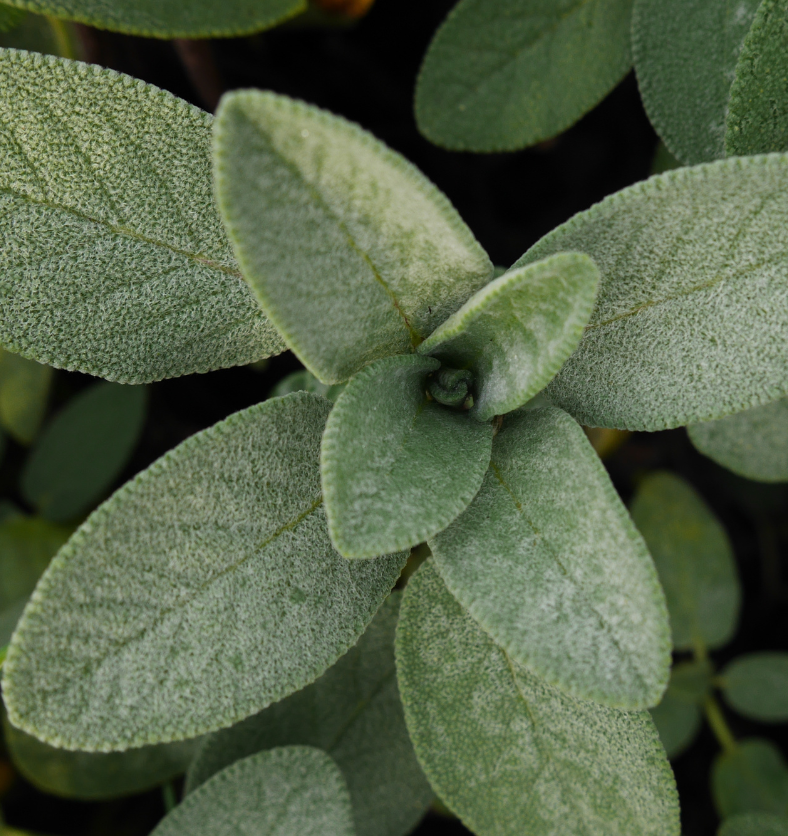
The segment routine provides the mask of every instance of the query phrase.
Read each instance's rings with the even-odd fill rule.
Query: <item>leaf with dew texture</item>
[[[743,813],[759,812],[788,816],[788,767],[779,749],[769,740],[758,738],[749,738],[737,742],[733,749],[719,754],[713,764],[711,778],[712,795],[719,815],[723,818]]]
[[[211,116],[157,88],[97,66],[4,49],[0,53],[0,146],[3,152],[0,170],[0,232],[7,243],[0,253],[0,345],[50,365],[128,383],[140,383],[248,363],[283,350],[284,344],[257,304],[239,272],[213,198],[211,172]]]
[[[493,265],[444,195],[408,162],[358,126],[318,108],[270,92],[242,91],[225,95],[219,107],[215,130],[215,178],[220,207],[244,275],[264,309],[303,364],[324,383],[339,383],[376,359],[410,351],[492,277]]]
[[[742,715],[763,722],[788,722],[788,653],[774,651],[753,653],[740,656],[727,664],[720,673],[720,687],[727,703]]]
[[[349,563],[331,548],[320,487],[319,448],[330,402],[303,392],[253,406],[190,438],[126,484],[92,514],[60,552],[40,582],[15,634],[3,670],[3,691],[11,723],[52,745],[88,751],[110,751],[189,738],[233,724],[312,682],[355,643],[397,580],[405,555]]]
[[[44,418],[53,374],[52,368],[0,348],[0,426],[12,437],[21,444],[30,445],[38,433]]]

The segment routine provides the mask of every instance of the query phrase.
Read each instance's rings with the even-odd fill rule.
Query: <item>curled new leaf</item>
[[[53,745],[90,751],[108,751],[187,738],[230,725],[313,681],[357,640],[397,579],[404,556],[349,563],[331,548],[320,489],[319,446],[330,404],[317,396],[299,393],[248,408],[184,442],[135,478],[95,511],[63,548],[41,580],[15,634],[4,668],[3,690],[11,723]]]

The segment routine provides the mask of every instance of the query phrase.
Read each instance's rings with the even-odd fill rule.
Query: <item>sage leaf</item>
[[[788,223],[788,154],[726,160],[693,168],[680,168],[627,188],[574,217],[538,242],[515,266],[537,261],[554,252],[577,251],[591,255],[602,275],[595,308],[581,344],[546,390],[551,400],[587,425],[639,430],[664,429],[717,418],[780,398],[788,392],[788,362],[781,342],[772,336],[788,330],[788,310],[782,302],[788,267],[788,243],[783,231]]]
[[[708,659],[681,662],[675,664],[671,672],[669,691],[674,697],[685,702],[700,705],[705,703],[712,689],[714,669]]]
[[[0,345],[55,367],[85,372],[121,382],[139,383],[247,363],[283,350],[281,339],[266,319],[240,275],[213,201],[210,163],[211,116],[159,89],[96,66],[9,50],[0,50],[0,142],[4,151],[0,179],[0,235],[14,243],[0,251]]]
[[[788,50],[788,0],[763,0],[758,7],[751,27],[744,41],[736,66],[735,75],[730,90],[725,135],[725,150],[728,155],[749,155],[788,150],[788,80],[786,76],[786,54]]]
[[[74,752],[52,747],[13,727],[6,719],[3,727],[5,742],[14,765],[25,778],[41,791],[63,797],[82,800],[103,800],[142,792],[184,773],[195,751],[197,741],[189,741],[137,748],[125,752],[103,753]]]
[[[692,165],[725,157],[726,112],[738,57],[761,0],[721,0],[717,2],[688,2],[684,0],[635,0],[632,21],[632,48],[641,97],[651,122],[672,153],[684,163]]]
[[[788,817],[757,813],[740,815],[729,818],[723,823],[717,836],[788,836]]]
[[[445,587],[431,561],[420,568],[406,586],[396,641],[397,671],[408,726],[418,758],[437,794],[477,836],[576,836],[623,836],[679,833],[678,806],[674,780],[648,713],[622,712],[572,698],[545,683],[509,658],[462,608]]]
[[[719,647],[727,643],[735,633],[739,614],[741,594],[731,545],[726,532],[711,510],[693,488],[679,476],[665,471],[652,473],[641,483],[631,506],[632,516],[653,557],[667,601],[674,648],[684,650]]]
[[[315,748],[292,746],[258,753],[232,764],[188,796],[154,830],[150,836],[214,836],[218,833],[241,833],[259,836],[354,836],[351,807],[347,787],[338,768],[328,755]]]
[[[0,348],[0,426],[18,442],[27,445],[33,441],[38,433],[45,414],[52,377],[52,368],[24,358]]]
[[[630,27],[632,0],[460,0],[433,38],[421,69],[416,94],[416,116],[420,131],[431,141],[451,149],[481,151],[515,150],[552,137],[569,127],[606,96],[631,68]]]
[[[419,766],[407,732],[395,676],[394,635],[402,594],[396,591],[385,602],[357,644],[313,684],[241,723],[208,737],[200,747],[189,769],[186,792],[191,792],[217,772],[234,762],[258,751],[294,744],[310,745],[323,750],[333,758],[348,783],[357,836],[404,836],[412,830],[433,799],[433,794]]]
[[[657,704],[667,684],[670,668],[670,639],[666,606],[650,556],[580,425],[560,410],[550,406],[508,414],[494,441],[490,466],[476,498],[462,515],[429,541],[435,563],[450,591],[514,661],[574,696],[619,708],[641,708]]]
[[[3,0],[10,5],[104,29],[136,35],[164,38],[191,38],[224,37],[248,34],[268,28],[306,9],[306,0],[229,0],[218,4],[210,0],[191,0],[187,3],[161,3],[154,0],[114,0],[110,3],[99,0]]]
[[[322,383],[310,372],[306,370],[301,370],[292,373],[281,380],[272,390],[269,397],[280,397],[298,391],[310,392],[324,397],[333,403],[344,389],[344,384],[329,385]]]
[[[481,485],[490,460],[493,426],[472,420],[467,413],[434,402],[426,395],[428,374],[438,371],[439,361],[416,355],[403,355],[380,360],[360,372],[349,383],[329,416],[323,440],[321,458],[322,480],[330,535],[335,548],[347,558],[364,558],[417,545],[444,528],[468,506]]]
[[[722,671],[720,675],[723,693],[727,703],[738,712],[752,719],[769,722],[781,722],[788,721],[788,653],[780,652],[759,652],[745,655],[733,660]]]
[[[694,446],[702,453],[724,467],[743,477],[762,482],[788,482],[788,399],[782,398],[765,405],[750,409],[710,422],[695,424],[688,427],[688,434]]]
[[[27,460],[21,475],[21,489],[25,500],[36,508],[39,514],[56,522],[66,522],[78,517],[93,507],[115,480],[126,465],[140,435],[146,414],[147,396],[146,388],[99,382],[75,397],[52,419]]]
[[[444,365],[458,369],[471,369],[476,379],[474,402],[471,414],[483,422],[520,407],[543,389],[578,345],[593,308],[600,273],[588,256],[567,253],[506,273],[478,292],[419,346],[418,352],[436,357]]]
[[[342,382],[373,360],[410,351],[492,277],[493,265],[446,198],[413,166],[356,125],[317,108],[273,93],[242,91],[225,95],[218,110],[215,132],[215,176],[220,208],[244,274],[266,313],[304,365],[324,383]]]
[[[0,648],[6,648],[10,641],[14,631],[27,603],[28,597],[18,599],[18,600],[0,610]]]
[[[712,793],[717,810],[722,818],[742,813],[759,812],[788,816],[788,768],[778,748],[767,739],[751,738],[738,742],[734,749],[720,754],[714,762],[712,770]]]
[[[351,564],[331,549],[320,490],[319,445],[330,403],[316,396],[301,392],[253,406],[186,440],[136,477],[91,514],[51,564],[14,635],[3,670],[3,692],[12,724],[52,745],[88,751],[108,751],[189,738],[230,725],[313,681],[354,644],[397,580],[405,555]]]
[[[672,760],[679,756],[692,744],[701,728],[702,722],[701,712],[697,705],[682,701],[673,696],[669,688],[658,705],[649,710],[668,758]]]

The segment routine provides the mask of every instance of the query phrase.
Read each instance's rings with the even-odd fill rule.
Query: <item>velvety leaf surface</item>
[[[702,725],[702,715],[698,706],[677,699],[668,689],[661,702],[649,710],[668,758],[672,760],[680,755],[693,743]]]
[[[355,643],[398,578],[404,555],[350,564],[330,547],[320,489],[319,446],[330,403],[313,395],[299,393],[251,407],[190,438],[125,485],[87,519],[43,576],[11,644],[3,672],[3,689],[10,721],[52,745],[103,752],[188,738],[232,724],[313,681]]]
[[[395,675],[394,636],[402,593],[394,592],[385,602],[358,643],[317,681],[257,715],[207,738],[190,766],[186,791],[191,792],[217,772],[237,760],[258,751],[291,744],[309,745],[324,750],[335,760],[349,786],[357,836],[404,836],[412,830],[432,800],[433,794],[419,766],[406,728]]]
[[[725,157],[726,112],[737,60],[761,0],[716,0],[712,2],[689,2],[685,0],[635,0],[632,27],[632,49],[642,99],[651,122],[670,150],[685,164],[695,164]]]
[[[580,251],[592,256],[602,275],[595,309],[581,344],[546,390],[551,399],[586,425],[638,430],[664,429],[716,418],[773,400],[788,392],[788,362],[782,340],[775,336],[788,330],[788,309],[782,302],[788,271],[788,154],[722,161],[694,168],[681,168],[637,184],[611,196],[557,228],[529,250],[516,266],[537,261],[556,251]]]
[[[723,693],[728,704],[738,712],[752,719],[769,722],[788,722],[788,653],[772,652],[760,652],[738,657],[728,664],[720,674]]]
[[[161,90],[100,67],[14,51],[0,51],[0,143],[3,153],[0,171],[0,233],[9,244],[0,251],[0,343],[11,350],[51,365],[131,384],[247,363],[280,351],[285,347],[240,276],[212,196],[210,149],[212,117]]]
[[[322,481],[330,534],[336,549],[347,558],[364,558],[414,546],[443,529],[468,506],[481,485],[490,460],[493,426],[473,420],[468,413],[436,403],[426,393],[428,375],[439,368],[438,360],[410,354],[379,360],[351,380],[330,414],[323,440],[321,458]]]
[[[701,647],[716,648],[728,642],[736,630],[741,597],[732,547],[726,532],[714,514],[695,490],[680,477],[665,470],[650,475],[641,483],[631,506],[632,517],[644,538],[653,557],[667,601],[674,647],[678,650],[688,650]]]
[[[754,813],[731,817],[724,822],[719,831],[718,836],[788,836],[788,817]]]
[[[504,414],[526,403],[546,385],[577,346],[592,310],[600,274],[590,258],[577,254],[559,254],[539,263],[508,272],[479,291],[419,346],[419,352],[433,356],[450,368],[473,370],[476,382],[472,415],[482,421],[490,421],[495,415]]]
[[[185,772],[196,748],[196,740],[131,749],[125,752],[105,753],[72,752],[50,746],[15,728],[5,719],[3,728],[5,742],[14,764],[25,779],[44,792],[64,797],[85,800],[99,800],[134,794],[150,789]]]
[[[99,383],[83,391],[66,405],[51,421],[27,460],[21,475],[21,488],[24,498],[45,518],[58,522],[73,520],[91,509],[117,478],[127,463],[140,435],[146,417],[147,393],[144,387]]]
[[[725,150],[728,155],[749,155],[788,150],[788,72],[786,66],[786,55],[788,51],[788,0],[762,0],[743,44],[730,90],[725,137]]]
[[[208,0],[189,0],[185,2],[158,2],[154,0],[3,0],[11,5],[36,12],[83,23],[99,28],[152,37],[172,38],[176,37],[189,38],[227,36],[246,34],[266,29],[306,9],[306,0],[229,0],[219,3]]]
[[[292,746],[258,753],[232,764],[188,796],[154,830],[151,836],[215,836],[219,834],[253,834],[257,836],[354,836],[351,806],[346,784],[338,768],[328,755],[316,749],[299,746]]]
[[[657,704],[667,684],[670,667],[670,639],[666,607],[651,557],[581,427],[563,411],[550,407],[522,411],[506,416],[493,444],[492,459],[481,490],[465,512],[429,542],[437,567],[451,592],[513,660],[573,695],[614,707],[639,708]]]
[[[433,39],[421,70],[416,95],[416,115],[420,130],[432,141],[448,148],[479,151],[514,150],[544,140],[568,128],[602,99],[631,68],[630,37],[631,0],[464,0],[456,5]]]
[[[327,112],[283,96],[257,91],[242,91],[225,95],[218,110],[215,134],[215,172],[220,207],[245,276],[261,304],[299,358],[324,383],[342,382],[374,359],[410,351],[492,277],[493,265],[446,198],[412,165],[356,125]]]
[[[694,446],[702,453],[724,467],[746,478],[764,482],[779,482],[788,481],[788,399],[782,398],[768,404],[739,412],[716,421],[694,424],[688,427],[688,434]]]
[[[30,444],[38,433],[45,414],[52,377],[52,369],[48,366],[29,360],[0,348],[0,426],[17,441],[23,444]]]
[[[788,768],[778,748],[768,740],[756,738],[740,741],[732,751],[720,754],[714,762],[712,770],[712,791],[716,808],[722,818],[742,813],[762,812],[788,816]]]
[[[587,701],[578,701],[553,688],[511,660],[460,606],[444,585],[430,561],[419,569],[406,588],[396,642],[398,678],[407,722],[416,752],[433,787],[441,798],[477,836],[577,836],[623,836],[679,833],[678,804],[673,778],[649,714],[616,711]]]

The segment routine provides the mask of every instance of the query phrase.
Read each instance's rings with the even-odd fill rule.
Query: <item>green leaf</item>
[[[30,360],[0,348],[0,424],[16,441],[27,445],[33,441],[39,430],[44,417],[52,378],[52,368]]]
[[[477,836],[573,836],[580,833],[590,836],[666,836],[679,833],[678,802],[672,775],[648,712],[623,712],[572,699],[519,666],[467,615],[445,587],[430,561],[420,568],[406,587],[396,642],[397,670],[407,723],[420,763],[439,796]]]
[[[728,818],[722,825],[717,836],[788,836],[788,817],[765,814],[744,814]]]
[[[493,426],[472,420],[467,413],[438,404],[427,396],[427,379],[441,364],[430,357],[406,355],[382,359],[362,371],[350,381],[329,417],[323,441],[321,459],[322,479],[329,529],[335,548],[347,558],[363,558],[416,545],[442,530],[468,506],[481,485],[490,460]]]
[[[165,38],[192,38],[225,37],[248,34],[269,28],[306,9],[306,0],[228,0],[218,3],[208,0],[191,0],[181,3],[162,3],[155,0],[112,0],[111,4],[103,0],[3,0],[8,4],[31,11],[114,31],[143,36]]]
[[[25,11],[18,9],[4,3],[0,5],[0,32],[6,32],[13,29],[19,25],[25,17]]]
[[[493,265],[446,198],[413,166],[356,125],[317,108],[269,92],[243,91],[225,95],[218,111],[215,132],[215,176],[220,208],[245,277],[265,310],[304,365],[325,383],[342,382],[373,360],[410,351],[492,277]]]
[[[554,252],[579,251],[592,256],[602,275],[596,306],[579,347],[546,390],[551,399],[586,425],[638,430],[657,430],[710,420],[776,399],[788,392],[788,360],[781,340],[774,336],[788,331],[788,308],[782,303],[788,269],[788,249],[784,232],[788,217],[788,154],[721,161],[705,166],[678,169],[637,184],[611,196],[557,228],[528,251],[516,266],[537,261]]]
[[[684,0],[635,0],[632,24],[632,49],[642,99],[651,122],[672,153],[684,163],[695,164],[725,157],[725,122],[731,85],[738,56],[761,0],[714,0],[710,2],[688,2]]]
[[[310,372],[306,370],[301,370],[292,373],[281,380],[272,390],[269,397],[280,397],[298,391],[310,392],[325,397],[332,402],[336,402],[337,398],[345,388],[344,384],[329,385],[322,383]]]
[[[96,66],[13,51],[0,51],[0,119],[3,123],[3,165],[0,174],[0,234],[11,243],[0,252],[0,344],[23,355],[51,365],[129,383],[139,383],[251,362],[285,348],[240,276],[212,196],[210,144],[212,117],[161,90]]]
[[[182,774],[186,769],[194,753],[196,741],[190,741],[138,748],[120,753],[96,753],[72,752],[50,746],[15,728],[5,719],[3,728],[6,743],[14,765],[27,780],[43,792],[67,798],[86,800],[103,800],[142,792]]]
[[[763,482],[788,482],[788,399],[782,398],[765,405],[746,410],[715,421],[691,425],[687,428],[690,440],[699,451],[724,467],[746,478]]]
[[[93,507],[117,478],[127,463],[140,435],[146,417],[147,393],[144,388],[100,382],[90,387],[71,400],[50,422],[25,464],[21,478],[21,488],[24,498],[43,516],[56,522],[66,522],[82,515]]]
[[[515,150],[556,135],[573,124],[607,95],[631,67],[630,36],[631,0],[462,0],[452,11],[432,41],[422,67],[416,93],[416,115],[420,131],[431,141],[451,149],[481,151]]]
[[[83,53],[82,43],[76,30],[76,25],[51,17],[14,10],[21,14],[21,21],[13,30],[0,35],[0,47],[22,49],[32,52],[44,53],[71,59],[81,58]]]
[[[669,759],[674,759],[684,752],[694,741],[702,725],[702,715],[698,706],[680,700],[673,696],[669,689],[659,704],[650,709],[650,713],[659,734],[660,740]]]
[[[309,745],[324,750],[335,760],[348,784],[358,836],[404,836],[412,830],[431,802],[433,794],[417,762],[406,728],[395,675],[394,639],[401,594],[397,592],[390,596],[357,644],[316,682],[279,703],[229,729],[216,733],[205,740],[189,769],[187,787],[189,793],[226,766],[255,752],[291,744]]]
[[[670,667],[670,637],[665,603],[652,562],[642,540],[581,427],[563,411],[550,407],[523,411],[507,416],[493,443],[492,460],[483,484],[467,511],[429,542],[436,565],[449,589],[492,638],[517,662],[571,695],[619,708],[640,708],[657,704],[667,684]]]
[[[690,704],[702,705],[711,693],[713,681],[714,669],[711,663],[706,659],[681,662],[673,666],[668,692],[677,699]]]
[[[781,722],[788,721],[788,653],[778,652],[759,652],[739,657],[727,665],[720,674],[722,689],[727,703],[738,712],[753,719],[769,722]]]
[[[725,818],[741,813],[762,812],[788,816],[788,768],[780,752],[774,744],[765,739],[751,738],[739,742],[733,750],[720,754],[714,762],[712,770],[712,791],[715,805],[721,817]]]
[[[673,473],[658,471],[650,475],[641,483],[631,506],[632,517],[645,540],[653,557],[667,600],[674,647],[679,650],[721,647],[731,639],[736,630],[741,596],[732,548],[725,530],[705,502],[687,482]]]
[[[350,563],[331,549],[320,490],[319,445],[330,403],[313,395],[299,393],[251,407],[190,438],[124,486],[87,519],[51,565],[16,631],[4,668],[3,692],[12,724],[52,745],[89,751],[109,751],[188,738],[232,724],[312,682],[354,644],[395,583],[406,556]]]
[[[292,746],[258,753],[231,765],[189,795],[154,830],[150,836],[214,836],[218,834],[253,834],[257,836],[354,836],[351,807],[347,787],[338,768],[328,755],[316,749],[299,746]]]
[[[18,600],[9,606],[5,606],[0,613],[0,646],[5,652],[10,641],[17,624],[29,599],[25,597]],[[6,654],[3,651],[3,660]]]
[[[587,256],[567,253],[507,273],[489,284],[475,295],[419,346],[419,352],[433,356],[449,367],[472,370],[476,380],[472,415],[483,422],[520,407],[538,393],[550,381],[579,343],[593,306],[600,274]]]
[[[726,154],[742,156],[788,150],[788,79],[786,61],[788,50],[788,0],[764,0],[759,6],[749,32],[744,40],[730,91],[724,140]]]

